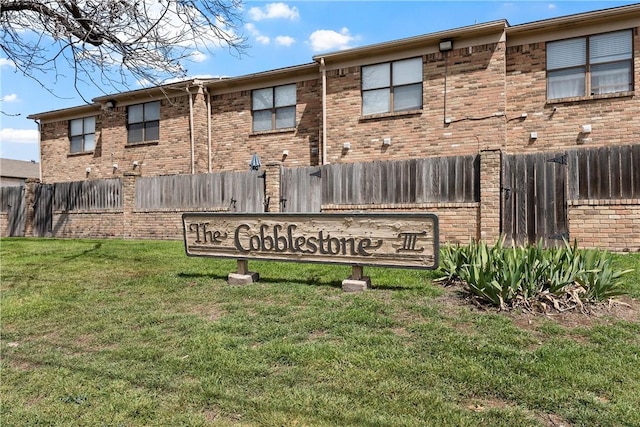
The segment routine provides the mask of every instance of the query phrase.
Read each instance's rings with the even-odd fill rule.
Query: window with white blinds
[[[625,92],[633,90],[632,41],[632,30],[626,30],[596,35],[547,43],[547,99],[555,99],[569,97],[577,97],[610,93]]]

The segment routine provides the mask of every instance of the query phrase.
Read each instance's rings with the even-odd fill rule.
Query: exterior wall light
[[[451,51],[453,48],[453,41],[451,40],[441,40],[439,44],[439,51],[442,52]]]

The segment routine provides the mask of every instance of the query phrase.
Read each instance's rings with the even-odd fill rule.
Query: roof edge
[[[398,49],[407,49],[418,45],[422,45],[430,43],[435,43],[443,39],[451,39],[471,37],[496,32],[502,31],[510,25],[506,19],[501,19],[485,23],[475,24],[421,35],[354,48],[335,52],[320,54],[313,56],[313,61],[320,62],[323,58],[325,61],[338,60],[344,60],[356,57],[365,56],[369,54],[378,54]]]
[[[511,26],[507,28],[507,35],[511,34],[516,35],[531,32],[537,32],[551,28],[563,26],[570,24],[583,23],[586,25],[591,25],[610,20],[614,18],[618,18],[622,15],[629,17],[636,14],[640,16],[640,3],[635,4],[615,7],[579,13],[541,20]]]

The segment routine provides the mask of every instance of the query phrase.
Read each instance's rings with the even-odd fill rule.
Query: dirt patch
[[[490,398],[488,399],[473,399],[470,403],[466,405],[466,409],[478,413],[498,409],[514,409],[517,407],[502,400],[494,398]],[[541,414],[527,409],[519,408],[525,413],[532,418],[534,418],[546,427],[571,427],[572,425],[560,416],[552,413],[550,414],[545,413]]]
[[[542,414],[535,417],[545,426],[550,427],[570,427],[573,425],[568,422],[558,415],[554,414]]]
[[[547,306],[545,311],[524,309],[520,307],[508,310],[503,310],[480,301],[476,297],[469,294],[461,283],[452,283],[443,287],[444,293],[440,296],[434,299],[444,312],[443,314],[456,317],[464,311],[474,313],[500,313],[512,319],[515,325],[523,329],[536,330],[543,322],[550,320],[559,325],[567,328],[584,327],[591,327],[596,325],[622,321],[640,323],[640,300],[626,296],[621,296],[602,303],[586,303],[581,307],[577,306],[572,309],[557,310],[551,305]]]

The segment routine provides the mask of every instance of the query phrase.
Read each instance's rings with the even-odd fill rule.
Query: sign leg
[[[352,265],[352,273],[350,277],[342,281],[342,288],[344,292],[360,292],[365,290],[369,288],[371,284],[370,278],[363,275],[363,267],[359,265]]]
[[[229,273],[228,278],[228,283],[234,285],[243,285],[253,283],[259,281],[259,275],[257,272],[253,272],[249,271],[247,259],[237,259],[237,273]]]

